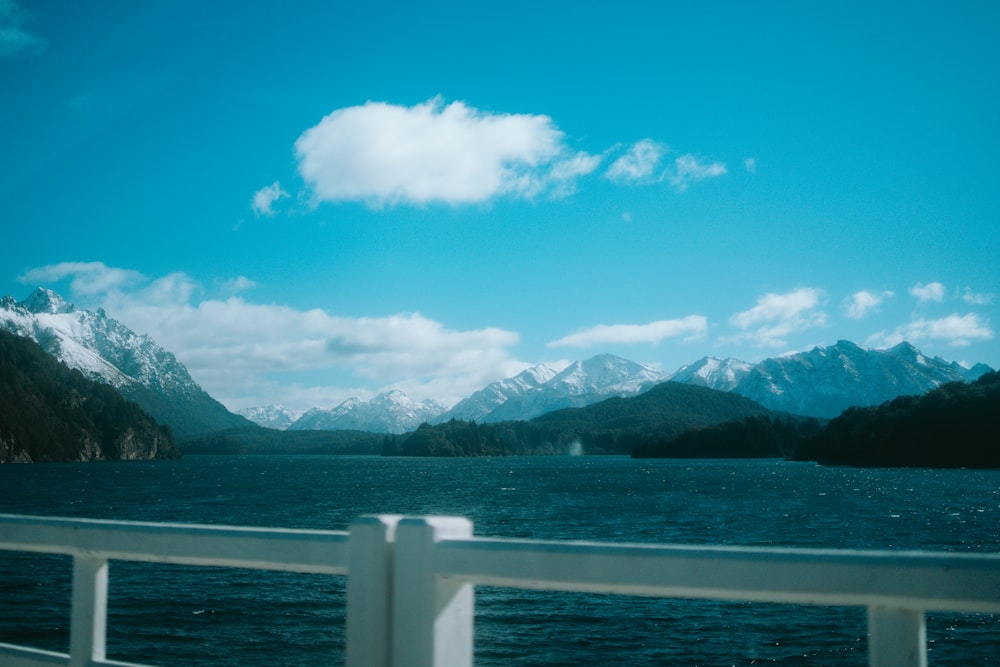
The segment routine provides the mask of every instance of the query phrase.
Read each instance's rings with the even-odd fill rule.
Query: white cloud
[[[256,282],[242,275],[235,278],[223,282],[221,286],[221,291],[228,295],[234,295],[238,293],[252,288],[256,286]]]
[[[685,191],[691,183],[698,182],[726,174],[727,170],[724,164],[717,162],[709,164],[702,163],[694,155],[686,154],[675,159],[673,173],[668,176],[670,182],[674,189],[679,192]]]
[[[915,344],[922,341],[943,341],[954,347],[962,347],[978,341],[991,340],[994,336],[994,332],[987,321],[972,313],[961,315],[955,313],[945,317],[931,320],[925,319],[917,319],[901,326],[891,332],[879,332],[868,339],[867,344],[874,347],[889,347],[905,341]]]
[[[943,284],[939,282],[932,282],[925,285],[919,282],[909,289],[909,293],[921,303],[930,302],[943,302],[945,294],[945,288]]]
[[[735,335],[722,337],[719,341],[737,343],[748,340],[760,347],[781,347],[787,345],[787,335],[826,325],[826,315],[819,307],[823,301],[824,293],[817,288],[801,288],[785,294],[768,293],[758,298],[757,303],[753,308],[734,314],[728,322],[742,332]]]
[[[401,203],[423,204],[437,202],[452,204],[475,203],[506,195],[529,198],[545,192],[561,194],[571,190],[575,179],[596,169],[601,157],[568,151],[563,134],[547,115],[499,114],[479,111],[460,101],[445,105],[439,97],[411,107],[375,102],[336,110],[299,136],[295,146],[299,172],[318,201],[363,201],[376,206]]]
[[[279,181],[275,181],[274,183],[259,190],[252,196],[251,207],[256,216],[270,216],[274,215],[273,205],[278,201],[282,199],[291,196],[280,185]]]
[[[455,331],[418,313],[359,318],[339,317],[318,309],[303,311],[283,306],[255,304],[235,297],[224,300],[207,300],[194,304],[181,303],[156,305],[130,300],[115,305],[110,311],[135,328],[146,331],[179,358],[212,395],[227,403],[246,393],[247,389],[277,374],[338,371],[377,389],[396,385],[415,398],[424,398],[432,385],[444,393],[434,396],[455,400],[502,376],[516,362],[507,351],[520,340],[516,333],[495,328]],[[265,402],[283,402],[277,396]]]
[[[879,293],[874,293],[866,290],[862,290],[844,299],[843,308],[847,317],[854,319],[862,319],[867,316],[870,312],[877,310],[887,298],[890,298],[895,295],[890,291],[886,291]]]
[[[606,344],[636,344],[640,343],[657,344],[665,338],[685,336],[685,341],[703,337],[707,329],[707,320],[704,316],[692,315],[680,319],[662,320],[640,325],[621,324],[617,325],[599,325],[548,343],[548,347],[576,347],[583,348]]]
[[[256,304],[235,296],[204,298],[205,288],[185,273],[174,273],[151,280],[136,273],[99,264],[106,276],[128,276],[129,280],[94,281],[94,263],[64,263],[57,270],[39,269],[27,273],[72,278],[70,300],[82,295],[96,298],[99,306],[137,332],[148,334],[186,366],[196,381],[215,398],[234,408],[278,402],[292,409],[306,410],[321,403],[302,403],[310,398],[345,399],[342,386],[316,379],[311,387],[287,382],[287,375],[302,374],[312,378],[333,377],[354,382],[354,394],[372,394],[394,386],[417,400],[431,397],[447,401],[460,399],[492,381],[515,374],[529,365],[512,357],[509,349],[520,341],[517,333],[493,327],[457,331],[418,313],[400,313],[377,317],[340,317],[319,309],[302,310],[280,305]],[[242,276],[222,284],[222,292],[249,287],[252,281]],[[71,274],[74,266],[82,272],[79,277]]]
[[[136,284],[146,280],[143,275],[135,271],[109,267],[101,262],[64,262],[31,269],[18,277],[20,283],[40,285],[71,278],[70,288],[76,293],[85,296],[89,296]]]
[[[12,0],[0,0],[0,57],[11,56],[20,52],[39,53],[46,47],[45,41],[24,29],[23,24],[28,17],[25,11],[19,7],[17,3]]]
[[[746,171],[751,174],[756,174],[757,168],[757,162],[756,158],[751,157],[744,160],[744,166]]]
[[[974,305],[987,305],[991,303],[995,295],[991,293],[975,293],[968,287],[966,287],[962,295],[962,299],[967,303]]]
[[[672,166],[663,171],[659,167],[661,160],[670,151],[667,146],[649,139],[643,139],[632,146],[627,153],[613,162],[605,172],[605,177],[619,184],[635,184],[668,181],[675,191],[683,192],[693,183],[727,174],[726,166],[721,162],[704,163],[691,154],[684,154],[674,159]]]
[[[650,139],[643,139],[632,146],[627,153],[614,161],[605,172],[605,176],[616,183],[635,183],[656,180],[660,177],[657,173],[654,177],[661,159],[668,151],[668,147]]]

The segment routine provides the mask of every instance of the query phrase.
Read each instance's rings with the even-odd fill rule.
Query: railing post
[[[460,517],[403,518],[397,525],[394,573],[394,599],[392,629],[392,667],[471,667],[473,654],[473,585],[463,581],[434,575],[433,567],[435,543],[444,539],[459,539],[472,537],[472,522]]]
[[[350,526],[347,588],[346,667],[390,667],[392,580],[393,553],[392,546],[396,525],[401,517],[397,515],[369,516],[358,517]]]
[[[105,660],[105,652],[107,608],[108,564],[107,559],[76,555],[73,560],[70,642],[70,667],[85,667],[93,661]]]
[[[879,607],[868,607],[868,646],[870,667],[927,667],[925,618],[922,610],[898,609]]]

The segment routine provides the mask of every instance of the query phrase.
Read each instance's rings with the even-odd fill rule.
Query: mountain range
[[[771,358],[752,364],[732,359],[722,360],[706,357],[677,371],[669,379],[737,393],[752,399],[775,411],[831,419],[849,407],[877,405],[902,395],[921,395],[945,383],[957,381],[971,382],[993,369],[982,363],[967,369],[956,362],[925,356],[909,343],[903,342],[889,349],[872,349],[842,340],[831,346],[818,346],[808,351]]]
[[[411,430],[424,421],[436,425],[453,419],[491,423],[532,419],[564,408],[589,406],[612,397],[636,396],[667,380],[739,394],[774,411],[828,419],[835,417],[848,407],[877,405],[902,395],[920,395],[949,382],[971,382],[992,369],[982,363],[967,369],[956,362],[927,357],[905,341],[889,349],[870,349],[845,340],[830,346],[818,346],[808,351],[766,359],[755,364],[735,359],[703,358],[670,374],[607,353],[573,363],[559,373],[544,365],[532,367],[515,376],[489,384],[447,410],[434,415],[433,404],[422,404],[418,415],[414,403],[399,391],[380,395],[369,404],[353,398],[330,411],[312,410],[289,428],[296,429],[355,428],[380,432],[401,433]],[[394,430],[387,418],[389,410],[407,415],[407,420]]]
[[[876,405],[899,396],[922,394],[949,381],[972,381],[991,369],[980,363],[970,369],[944,359],[927,357],[907,342],[879,351],[845,341],[755,363],[705,357],[670,374],[607,353],[573,363],[559,372],[542,364],[490,384],[449,408],[434,401],[415,402],[399,390],[385,392],[368,401],[352,398],[331,409],[314,408],[299,417],[279,406],[263,406],[233,414],[203,390],[178,360],[147,336],[137,334],[102,311],[79,310],[50,290],[39,288],[20,304],[10,297],[0,299],[0,327],[37,341],[47,352],[89,377],[110,384],[174,431],[179,438],[257,424],[279,430],[355,430],[382,433],[408,433],[424,422],[435,424],[456,420],[490,423],[531,419],[560,409],[588,406],[613,397],[636,396],[667,380],[732,392],[751,399],[772,410],[832,419],[847,407]]]
[[[352,397],[330,410],[315,408],[308,411],[286,428],[290,430],[356,430],[380,433],[391,433],[398,434],[413,430],[423,423],[441,414],[447,407],[431,399],[418,403],[409,398],[404,392],[392,390],[380,394],[367,402]]]

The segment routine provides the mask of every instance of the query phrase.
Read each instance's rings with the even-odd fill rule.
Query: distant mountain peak
[[[263,427],[278,430],[286,430],[299,416],[283,407],[283,406],[273,404],[264,406],[242,409],[235,413]]]
[[[515,376],[495,381],[465,398],[437,417],[434,421],[439,423],[453,419],[468,421],[482,421],[497,408],[512,398],[539,387],[553,379],[558,374],[555,370],[543,364],[538,364],[522,371]]]
[[[20,305],[33,314],[60,314],[71,313],[76,310],[72,304],[64,299],[57,293],[49,289],[39,287],[24,301]]]
[[[621,397],[636,395],[667,379],[667,374],[644,365],[610,354],[601,354],[584,360],[577,360],[543,383],[515,392],[481,419],[486,422],[529,419],[551,411],[568,407],[583,407],[614,396]]]
[[[414,429],[422,423],[438,416],[446,407],[430,399],[418,403],[398,389],[389,389],[367,401],[352,397],[330,410],[315,408],[308,411],[290,425],[288,430],[356,430],[380,433],[401,433]]]
[[[732,391],[754,366],[747,362],[732,358],[722,359],[709,356],[687,365],[683,366],[670,376],[671,380],[678,382],[706,387],[723,391]]]

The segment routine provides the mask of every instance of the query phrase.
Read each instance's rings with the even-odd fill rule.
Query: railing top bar
[[[649,555],[669,553],[694,557],[731,558],[741,560],[761,558],[770,560],[777,557],[822,561],[841,560],[855,561],[869,559],[883,563],[896,559],[910,563],[916,562],[957,564],[964,561],[973,566],[994,567],[1000,568],[1000,552],[961,552],[917,550],[822,548],[779,546],[722,545],[610,542],[591,540],[553,540],[475,536],[468,538],[443,538],[440,543],[478,549],[506,549],[517,551],[524,549],[543,552],[576,552],[582,549],[595,548],[608,553],[619,552],[638,555],[645,553]]]
[[[316,529],[279,528],[223,525],[134,521],[103,519],[18,515],[0,513],[0,528],[7,526],[28,526],[32,525],[77,528],[83,529],[92,527],[103,528],[112,528],[125,530],[136,529],[174,530],[178,532],[192,532],[228,534],[242,533],[280,536],[285,535],[311,535],[329,537],[347,537],[347,531],[339,531]]]
[[[346,574],[348,533],[343,531],[198,525],[7,515],[0,514],[0,549],[75,555],[91,555],[111,560],[131,560],[207,566],[216,566],[336,574]]]
[[[541,589],[651,596],[763,601],[787,603],[1000,612],[1000,554],[870,551],[752,547],[587,543],[473,538],[442,541],[437,546],[434,564],[436,575],[463,579],[476,584]]]

